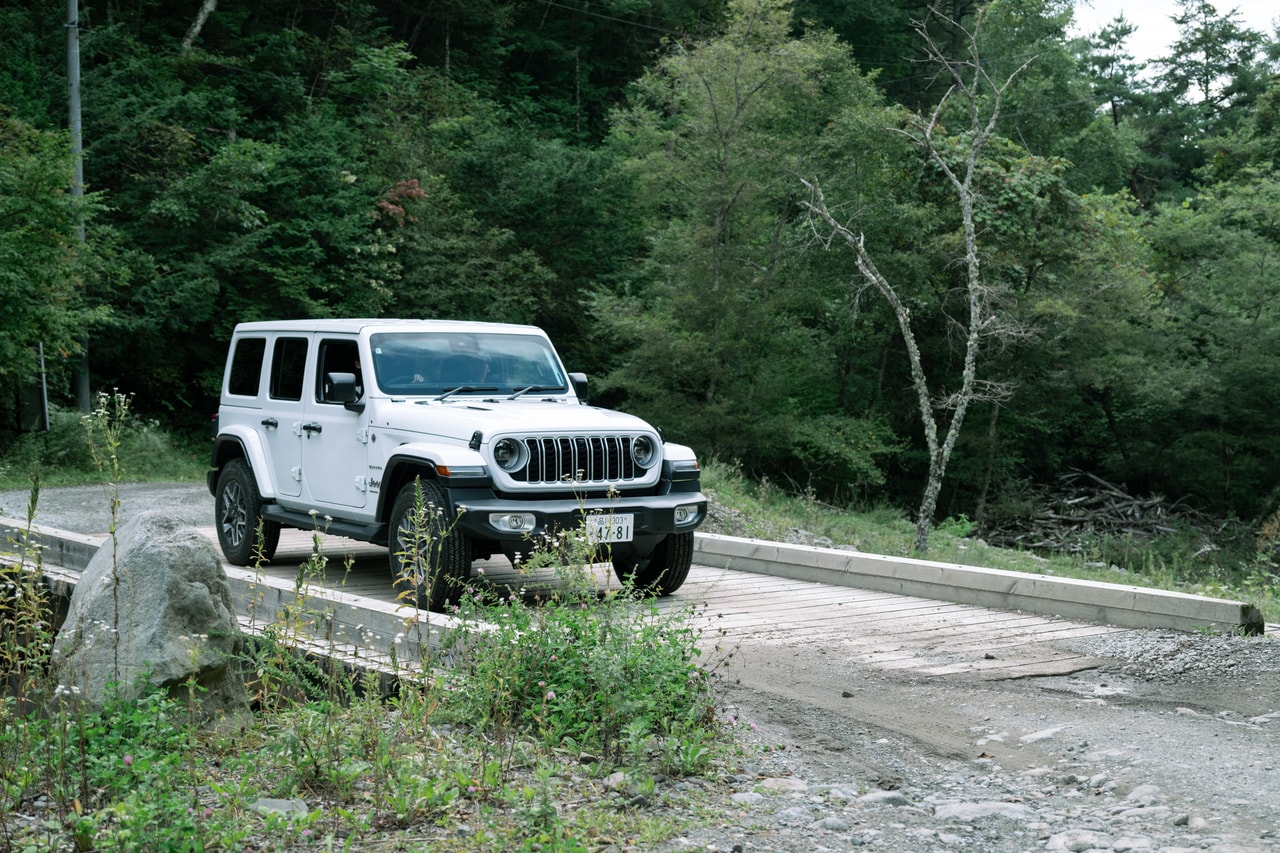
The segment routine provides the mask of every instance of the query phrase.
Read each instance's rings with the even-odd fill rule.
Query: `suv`
[[[236,566],[273,556],[282,527],[317,530],[388,546],[393,581],[401,592],[434,611],[457,599],[474,561],[501,553],[515,563],[544,536],[581,527],[620,579],[661,596],[676,591],[686,579],[693,553],[693,532],[707,514],[697,459],[689,447],[663,442],[655,429],[637,417],[586,405],[586,375],[567,373],[545,332],[532,326],[471,322],[351,319],[244,323],[235,327],[224,372],[208,486],[215,498],[217,534],[226,559]]]

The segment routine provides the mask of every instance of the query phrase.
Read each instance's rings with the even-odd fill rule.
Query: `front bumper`
[[[456,523],[463,532],[474,537],[496,539],[521,539],[578,528],[585,514],[620,515],[633,515],[635,534],[666,534],[693,530],[706,518],[707,498],[699,492],[684,492],[633,498],[575,500],[571,499],[530,501],[503,499],[490,495],[486,497],[452,494],[451,501],[460,512]],[[488,523],[490,514],[506,514],[528,513],[538,520],[533,531],[515,532],[500,529]],[[695,505],[698,509],[690,520],[678,526],[675,521],[676,507]]]

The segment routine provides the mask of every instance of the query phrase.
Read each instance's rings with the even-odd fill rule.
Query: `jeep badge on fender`
[[[475,560],[501,553],[514,562],[547,533],[583,528],[621,579],[658,596],[675,592],[685,581],[693,555],[693,532],[707,514],[696,457],[689,447],[663,442],[656,430],[638,417],[586,405],[586,375],[567,373],[545,332],[532,326],[429,320],[316,320],[243,323],[234,330],[224,374],[208,486],[216,501],[217,536],[229,563],[249,565],[260,542],[263,558],[272,558],[283,527],[327,532],[388,547],[393,581],[402,594],[435,611],[457,601]]]

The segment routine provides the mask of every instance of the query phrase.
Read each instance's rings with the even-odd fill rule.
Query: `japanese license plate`
[[[587,533],[593,543],[602,544],[628,542],[632,541],[633,537],[634,516],[630,514],[597,514],[585,516],[585,524]]]

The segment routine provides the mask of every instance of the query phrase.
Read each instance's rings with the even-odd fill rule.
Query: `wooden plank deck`
[[[746,649],[759,644],[793,646],[821,644],[853,666],[933,677],[960,675],[992,679],[1064,674],[1097,666],[1097,661],[1059,647],[1054,640],[1118,632],[1124,629],[1015,612],[694,565],[681,591],[658,602],[659,611],[669,613],[688,607],[694,626],[702,631],[705,645]],[[309,582],[383,602],[394,601],[385,549],[332,536],[321,536],[321,551],[327,558],[323,579],[312,578]],[[476,564],[485,570],[478,582],[536,594],[551,594],[561,586],[553,571],[517,572],[503,558]],[[313,551],[313,536],[309,532],[285,530],[274,561],[261,571],[275,578],[292,579]],[[594,580],[601,591],[618,586],[608,565],[593,566]]]

